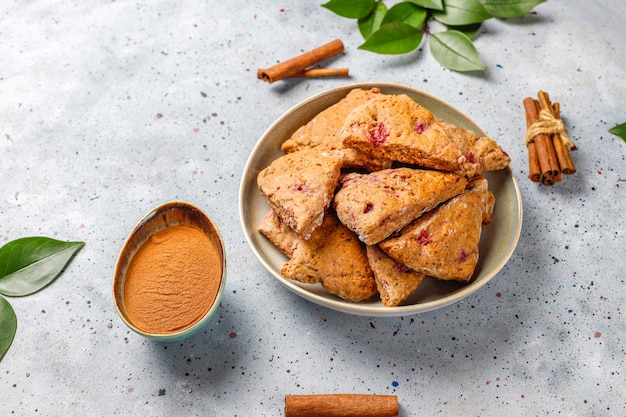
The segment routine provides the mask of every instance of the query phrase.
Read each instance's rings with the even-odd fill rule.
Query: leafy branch
[[[432,56],[443,66],[454,71],[484,71],[486,68],[472,40],[483,22],[492,18],[508,19],[522,17],[545,0],[414,0],[402,1],[388,8],[383,0],[329,0],[323,7],[343,17],[357,20],[359,30],[365,41],[359,49],[381,54],[405,54],[417,49],[422,42],[425,34],[429,36],[429,45]],[[438,22],[445,30],[431,32],[432,22]]]

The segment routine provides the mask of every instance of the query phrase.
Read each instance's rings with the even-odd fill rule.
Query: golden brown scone
[[[491,224],[491,216],[492,216],[495,205],[496,199],[494,194],[490,191],[487,192],[486,206],[483,213],[483,225],[487,225]]]
[[[477,164],[477,172],[492,171],[502,169],[508,166],[510,162],[509,154],[505,153],[497,142],[488,137],[480,137],[472,131],[463,128],[454,124],[438,119],[436,119],[442,127],[450,140],[455,143],[468,160]]]
[[[320,264],[325,263],[325,257],[320,259],[324,246],[339,224],[338,220],[332,212],[328,212],[324,218],[322,225],[315,230],[307,240],[297,237],[293,242],[291,249],[290,259],[281,267],[281,274],[286,278],[305,283],[313,284],[322,282],[325,274],[320,273]],[[327,269],[323,264],[323,269]]]
[[[422,214],[463,191],[468,183],[466,178],[456,174],[430,170],[402,167],[379,171],[368,174],[351,173],[342,178],[341,187],[335,195],[334,207],[341,222],[357,234],[360,240],[369,245],[375,244],[401,229]]]
[[[414,164],[434,169],[471,175],[476,171],[475,165],[469,162],[456,145],[452,142],[430,112],[406,95],[380,95],[353,110],[347,118],[342,129],[342,142],[345,147],[357,149],[374,157],[379,157],[410,164]]]
[[[355,89],[349,92],[346,97],[334,105],[321,112],[305,125],[300,127],[295,133],[280,146],[284,152],[294,152],[306,148],[314,148],[321,151],[344,150],[343,168],[363,168],[369,171],[374,171],[391,167],[391,160],[372,157],[355,149],[345,148],[342,143],[341,134],[341,129],[348,114],[356,107],[381,94],[380,89],[373,88],[368,90],[360,89]]]
[[[482,194],[483,198],[483,202],[482,211],[483,215],[482,222],[483,226],[491,224],[491,216],[492,216],[496,200],[494,195],[488,188],[488,180],[481,175],[478,175],[469,180],[468,189]]]
[[[397,306],[404,302],[418,287],[421,283],[425,275],[421,273],[413,271],[394,260],[387,255],[375,245],[371,245],[366,248],[367,256],[375,278],[378,291],[382,302],[384,306],[391,307]]]
[[[263,235],[286,256],[291,257],[295,241],[299,238],[296,232],[287,226],[276,214],[271,208],[262,221],[257,230]]]
[[[484,210],[489,205],[485,202],[489,197],[481,181],[474,188],[472,183],[466,191],[422,216],[401,231],[399,236],[390,238],[380,243],[379,247],[392,258],[412,269],[443,280],[456,280],[466,282],[470,280],[474,272],[479,257],[478,248],[482,229]]]
[[[341,173],[341,156],[339,151],[331,152],[320,152],[314,149],[304,149],[297,152],[289,153],[274,160],[271,165],[260,172],[257,178],[258,188],[262,195],[266,197],[270,206],[283,221],[301,237],[306,239],[322,222],[325,211],[330,205]]]
[[[332,211],[329,211],[325,217],[323,225],[314,232],[309,240],[297,239],[293,248],[292,258],[281,267],[281,273],[284,277],[306,283],[320,283],[329,292],[349,301],[360,301],[368,299],[377,294],[376,285],[372,271],[369,265],[363,244],[357,239],[356,235],[340,223]]]

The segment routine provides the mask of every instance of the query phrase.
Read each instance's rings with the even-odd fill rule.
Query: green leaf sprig
[[[423,41],[424,34],[430,35],[429,45],[432,56],[443,66],[457,72],[476,71],[483,71],[487,69],[480,56],[472,40],[483,22],[492,18],[508,19],[521,17],[530,12],[535,6],[547,0],[408,0],[397,3],[390,8],[381,0],[329,0],[323,7],[343,17],[356,19],[360,33],[365,40],[359,49],[381,54],[405,54],[417,49]],[[433,34],[429,22],[437,21],[445,30]]]
[[[77,252],[84,246],[84,242],[65,242],[45,237],[26,237],[9,242],[0,248],[0,294],[13,297],[29,295],[39,291],[47,286],[60,276]],[[5,297],[0,297],[0,362],[13,342],[17,329],[17,317],[9,301]]]

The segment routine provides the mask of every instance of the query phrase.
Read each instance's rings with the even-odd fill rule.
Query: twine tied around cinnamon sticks
[[[560,103],[551,104],[548,92],[538,91],[538,100],[529,97],[523,100],[526,115],[527,129],[525,140],[529,157],[529,178],[534,182],[539,182],[549,186],[561,181],[563,174],[568,175],[574,174],[576,170],[569,151],[577,149],[566,133],[566,128],[560,116]]]
[[[282,79],[294,77],[311,77],[334,76],[349,76],[349,68],[308,68],[338,54],[344,51],[344,46],[342,40],[336,39],[328,43],[283,62],[281,62],[267,69],[259,69],[257,72],[257,77],[262,80],[271,83]]]
[[[526,133],[526,144],[534,140],[535,137],[540,134],[553,134],[558,135],[564,145],[571,149],[575,146],[574,145],[569,138],[566,132],[565,126],[562,120],[554,116],[552,112],[542,109],[539,113],[539,119],[529,127]]]

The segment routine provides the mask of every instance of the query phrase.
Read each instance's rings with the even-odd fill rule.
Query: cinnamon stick
[[[535,145],[541,173],[543,178],[548,177],[555,177],[560,171],[556,155],[552,141],[550,137],[544,134],[538,134],[533,138],[533,142]],[[539,102],[531,97],[524,99],[523,102],[526,114],[527,127],[530,127],[539,120]]]
[[[285,398],[285,417],[393,417],[398,415],[399,410],[397,396],[387,395],[351,394],[319,394],[315,395],[287,395]]]
[[[292,76],[293,77],[317,77],[338,76],[349,76],[349,68],[336,68],[338,69],[330,68],[313,68],[311,69],[307,69],[303,71]]]
[[[537,153],[536,147],[534,142],[528,142],[527,146],[529,161],[529,173],[528,178],[533,182],[542,182],[542,175]]]
[[[566,175],[574,174],[576,170],[568,148],[557,134],[553,134],[552,137],[553,144],[561,172]],[[541,109],[549,111],[555,118],[560,119],[560,107],[559,103],[551,104],[548,93],[541,91],[538,94]]]
[[[257,73],[258,78],[270,83],[286,78],[294,76],[303,72],[310,66],[343,52],[344,48],[343,41],[336,39],[328,43],[312,50],[266,69],[259,69]]]

